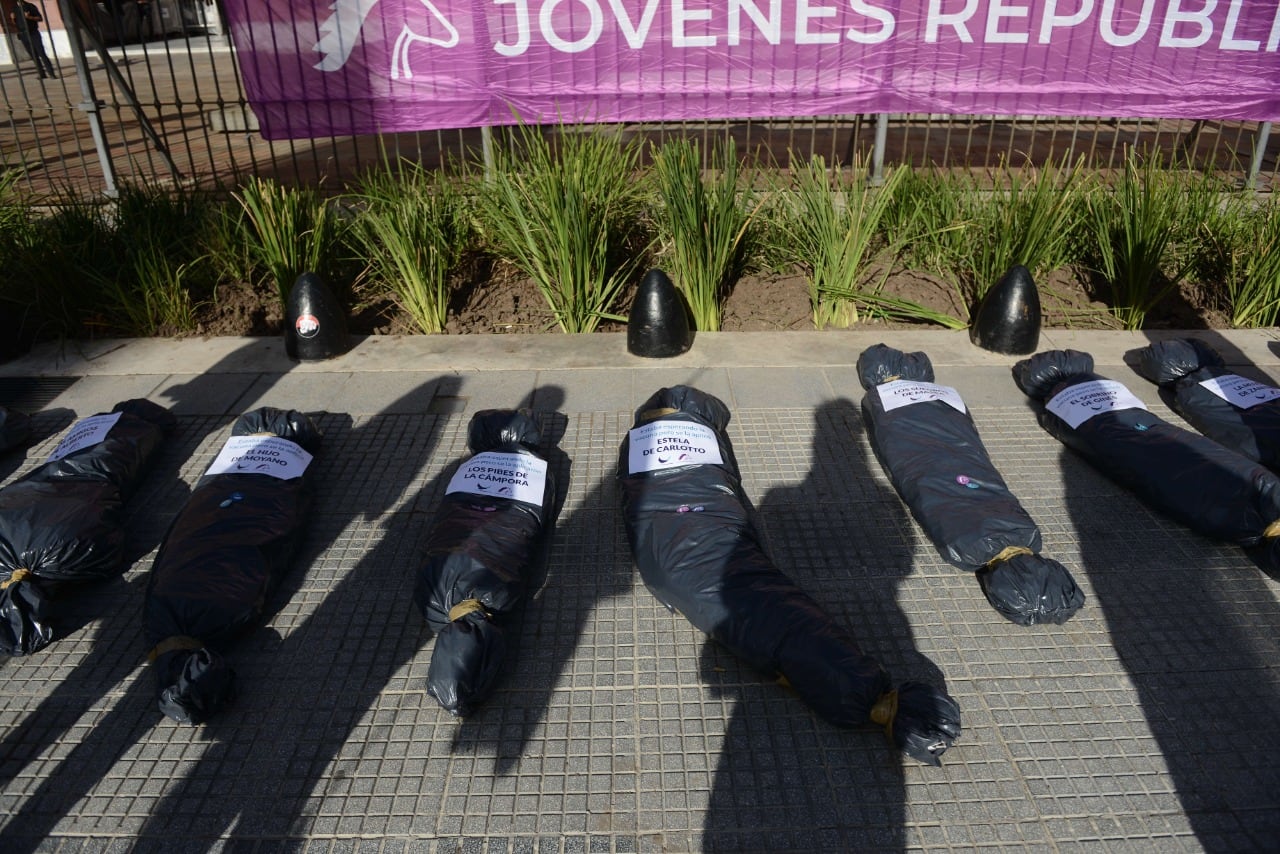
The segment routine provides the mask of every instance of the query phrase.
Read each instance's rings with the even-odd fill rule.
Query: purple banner
[[[643,0],[224,0],[248,96],[267,138],[379,133],[529,122],[641,121],[880,113],[1017,114],[1271,120],[1280,118],[1280,0]]]

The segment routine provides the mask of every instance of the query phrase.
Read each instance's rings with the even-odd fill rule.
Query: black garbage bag
[[[934,384],[934,373],[928,356],[924,352],[906,353],[879,343],[863,352],[856,363],[860,382],[866,391],[861,408],[874,452],[900,495],[944,559],[961,568],[975,572],[988,601],[1002,616],[1019,625],[1062,624],[1084,605],[1084,595],[1064,565],[1041,555],[1041,532],[1006,484],[989,457],[969,412],[955,389]]]
[[[838,726],[851,727],[873,722],[883,725],[897,747],[924,763],[935,765],[961,733],[959,706],[942,689],[910,681],[893,688],[889,675],[803,590],[774,565],[761,544],[726,431],[730,416],[722,401],[688,386],[661,389],[637,410],[633,427],[622,445],[617,469],[629,542],[644,583],[661,602],[755,668],[781,677],[822,717]]]
[[[294,560],[313,498],[313,455],[319,450],[321,432],[307,415],[266,407],[243,414],[232,427],[232,436],[198,482],[166,534],[153,565],[145,598],[144,629],[156,675],[159,706],[163,713],[180,722],[198,724],[215,714],[234,697],[234,673],[224,657],[232,641],[262,618],[272,596]]]
[[[450,713],[465,717],[492,692],[504,661],[509,627],[523,603],[533,574],[540,564],[553,520],[555,489],[546,459],[539,453],[540,431],[528,410],[486,410],[475,413],[469,425],[468,446],[473,455],[454,473],[433,521],[424,562],[416,577],[414,599],[436,637],[427,679],[428,692]]]
[[[1226,367],[1220,354],[1210,345],[1197,339],[1171,339],[1154,343],[1138,350],[1138,372],[1160,387],[1162,399],[1198,431],[1234,451],[1276,470],[1280,468],[1280,389],[1239,375]]]
[[[44,464],[0,490],[0,570],[6,579],[0,582],[0,654],[27,655],[48,645],[55,637],[53,602],[68,587],[113,577],[124,571],[125,507],[144,475],[165,433],[176,424],[171,412],[147,400],[136,399],[119,403],[110,411],[75,422]]]
[[[21,445],[27,441],[31,433],[30,417],[21,412],[0,406],[0,454]]]
[[[1270,470],[1206,437],[1164,421],[1153,414],[1120,383],[1095,374],[1090,354],[1069,350],[1041,352],[1014,365],[1015,382],[1029,397],[1042,404],[1037,417],[1044,428],[1107,476],[1131,491],[1153,508],[1201,534],[1245,547],[1264,570],[1273,574],[1280,566],[1280,478]]]

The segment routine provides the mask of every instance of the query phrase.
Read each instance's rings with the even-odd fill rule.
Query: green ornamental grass
[[[625,319],[611,312],[623,286],[635,269],[643,253],[634,245],[642,197],[638,177],[638,145],[620,141],[612,134],[590,129],[567,129],[557,133],[555,145],[535,127],[518,126],[513,144],[495,147],[493,178],[482,186],[476,200],[480,230],[489,249],[535,281],[547,304],[553,323],[566,333],[593,332],[604,319]]]
[[[703,175],[701,150],[696,142],[680,139],[667,142],[653,152],[653,172],[659,198],[655,214],[665,268],[685,294],[696,330],[717,331],[721,328],[723,300],[729,287],[745,267],[751,247],[751,226],[763,199],[748,200],[743,197],[739,163],[733,138],[729,139],[712,153],[709,173]]]
[[[23,313],[42,335],[58,337],[91,337],[109,330],[111,308],[103,296],[98,272],[116,270],[118,260],[105,203],[76,194],[66,194],[47,215],[32,214],[29,227],[12,246],[8,276],[20,286],[5,291],[19,303]]]
[[[970,304],[975,305],[1008,270],[1018,263],[1028,268],[1037,279],[1066,263],[1074,232],[1084,213],[1084,192],[1079,161],[1072,167],[1065,161],[1033,170],[1029,180],[1006,168],[1007,184],[988,191],[971,188],[966,204],[967,219],[973,224],[966,234],[958,266],[962,269]]]
[[[421,332],[443,333],[448,309],[450,277],[470,244],[470,226],[464,197],[455,181],[426,171],[420,164],[405,164],[400,170],[367,178],[361,198],[365,207],[357,217],[354,229],[356,243],[363,249],[373,282],[386,288]]]
[[[1244,236],[1241,253],[1227,278],[1227,291],[1232,324],[1239,327],[1271,327],[1280,322],[1280,205],[1270,202],[1247,215],[1246,226],[1240,230]]]
[[[949,171],[935,170],[917,170],[902,166],[895,171],[902,173],[901,182],[885,213],[882,226],[884,233],[901,244],[901,260],[908,268],[927,271],[950,281],[960,289],[958,274],[961,259],[967,254],[972,223],[967,220],[967,205],[971,198],[971,182]]]
[[[776,206],[775,239],[782,240],[778,250],[788,255],[790,260],[808,271],[814,327],[847,326],[858,321],[862,316],[927,320],[951,327],[964,323],[911,301],[885,293],[884,286],[901,243],[885,239],[882,232],[897,193],[907,176],[906,170],[892,170],[881,187],[873,188],[869,185],[866,161],[856,163],[848,178],[828,168],[822,157],[815,157],[796,171],[790,193],[783,193],[781,204]]]
[[[282,306],[287,304],[288,294],[297,278],[304,272],[315,272],[331,280],[342,239],[341,223],[332,208],[316,190],[288,188],[273,180],[254,177],[247,181],[234,196],[244,210],[242,238],[255,265],[274,284]]]
[[[1137,154],[1130,152],[1116,187],[1093,192],[1088,207],[1090,222],[1094,234],[1097,270],[1110,286],[1110,304],[1112,312],[1126,330],[1140,330],[1148,313],[1174,290],[1194,263],[1194,253],[1178,241],[1189,242],[1216,202],[1218,186],[1206,177],[1187,177],[1163,168],[1160,156],[1153,156],[1140,163]]]
[[[133,335],[175,334],[195,331],[197,305],[213,289],[213,274],[205,253],[205,236],[217,213],[210,196],[185,190],[148,186],[125,186],[118,199],[112,224],[116,264],[114,269],[96,271],[95,276],[113,300],[113,320],[123,331]]]
[[[572,332],[593,331],[603,319],[619,319],[619,297],[648,250],[643,210],[650,208],[664,267],[687,292],[700,330],[718,328],[725,292],[751,261],[805,271],[814,326],[821,328],[870,319],[913,320],[961,329],[967,322],[902,298],[893,291],[896,270],[923,271],[951,282],[966,303],[976,299],[1014,263],[1026,264],[1036,276],[1082,261],[1093,273],[1118,324],[1135,330],[1172,290],[1186,282],[1195,299],[1226,308],[1233,326],[1280,324],[1280,213],[1271,201],[1224,190],[1223,179],[1128,154],[1122,176],[1105,186],[1076,162],[995,176],[995,189],[979,189],[972,178],[951,171],[891,169],[882,188],[870,186],[866,160],[840,170],[815,157],[760,196],[753,194],[729,141],[703,159],[698,144],[681,140],[655,148],[650,171],[639,168],[639,149],[606,128],[517,128],[495,152],[491,181],[471,187],[450,171],[399,162],[367,177],[353,195],[327,202],[316,190],[292,190],[266,179],[249,180],[230,200],[172,187],[123,186],[118,201],[67,194],[38,200],[20,197],[17,171],[0,176],[0,313],[14,338],[172,334],[194,329],[206,305],[224,285],[271,281],[281,307],[296,276],[311,269],[343,285],[348,237],[370,282],[390,293],[423,332],[443,329],[452,278],[464,254],[478,248],[513,264],[538,285],[547,305],[548,325]]]

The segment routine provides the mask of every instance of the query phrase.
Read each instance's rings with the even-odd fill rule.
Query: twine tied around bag
[[[672,407],[664,407],[647,410],[641,413],[640,417],[640,421],[645,422],[677,413],[679,410]]]
[[[871,709],[870,717],[873,722],[884,727],[886,734],[892,742],[893,736],[893,724],[898,708],[898,691],[894,689],[881,695]]]
[[[456,621],[471,613],[480,611],[487,619],[489,615],[485,610],[483,605],[479,600],[472,598],[468,598],[458,603],[451,608],[448,613],[448,618],[450,622]]]
[[[34,575],[29,569],[20,567],[14,569],[6,580],[0,584],[0,590],[6,589],[12,585],[32,577]]]
[[[204,643],[197,638],[183,635],[177,635],[166,638],[150,650],[147,654],[147,661],[153,663],[161,656],[170,652],[185,650],[193,651],[204,648]]]
[[[985,564],[985,567],[991,568],[999,564],[1021,555],[1032,555],[1036,554],[1030,549],[1022,546],[1007,546]]]

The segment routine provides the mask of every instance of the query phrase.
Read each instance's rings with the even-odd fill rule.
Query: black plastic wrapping
[[[224,657],[232,640],[261,619],[276,588],[290,568],[302,538],[313,497],[314,459],[301,476],[285,480],[261,473],[229,472],[202,475],[166,534],[152,568],[145,600],[144,629],[155,667],[160,710],[176,721],[197,724],[216,714],[234,696],[234,674]],[[286,439],[314,455],[319,449],[321,433],[307,415],[266,407],[243,414],[233,426],[232,436],[271,435]]]
[[[722,401],[685,385],[660,390],[636,411],[635,427],[655,422],[692,422],[713,430],[723,463],[681,466],[631,474],[629,464],[630,434],[622,443],[618,471],[629,543],[643,580],[658,599],[756,669],[781,676],[820,715],[837,726],[853,727],[874,721],[885,726],[896,746],[922,762],[935,765],[961,733],[959,707],[943,690],[918,683],[904,683],[893,689],[889,675],[805,592],[772,563],[760,542],[726,429],[731,416]]]
[[[1237,407],[1201,384],[1208,380],[1236,375],[1234,371],[1226,367],[1219,353],[1208,344],[1197,339],[1173,339],[1154,343],[1138,351],[1138,372],[1161,388],[1162,399],[1198,431],[1228,448],[1275,470],[1280,469],[1280,398],[1271,387],[1258,388],[1260,402],[1247,408]]]
[[[21,445],[27,441],[31,433],[31,426],[30,417],[21,412],[0,406],[0,454]]]
[[[540,501],[533,503],[500,496],[457,491],[445,495],[433,519],[424,561],[416,576],[414,598],[436,638],[427,679],[428,692],[449,712],[462,717],[472,712],[494,689],[506,656],[507,637],[541,559],[553,519],[555,494],[554,479],[547,470]],[[531,461],[547,462],[539,451],[540,431],[528,410],[486,410],[475,413],[469,425],[468,446],[473,456],[487,452],[518,455]]]
[[[1201,534],[1249,548],[1263,568],[1273,573],[1280,565],[1273,524],[1280,520],[1280,479],[1267,468],[1199,434],[1168,423],[1143,408],[1101,411],[1075,428],[1042,406],[1037,416],[1045,429],[1096,467],[1099,471],[1132,491],[1153,508]],[[1076,350],[1045,351],[1014,365],[1014,379],[1022,390],[1043,405],[1067,388],[1103,378],[1093,372],[1092,356]]]
[[[880,344],[863,351],[856,366],[865,394],[861,406],[873,449],[894,486],[940,554],[953,565],[976,573],[987,601],[1004,617],[1021,626],[1065,622],[1084,605],[1084,595],[1064,565],[1039,554],[1042,544],[1040,530],[993,465],[970,414],[931,394],[927,387],[914,389],[919,400],[903,406],[886,408],[880,388],[896,380],[933,384],[934,373],[928,356],[922,352],[908,353]]]
[[[121,416],[99,442],[42,465],[0,491],[0,570],[4,575],[0,585],[0,652],[11,655],[27,655],[48,645],[55,637],[53,602],[68,586],[108,579],[123,571],[125,506],[145,474],[149,463],[175,421],[170,412],[149,401],[137,399],[120,403],[110,411]]]

